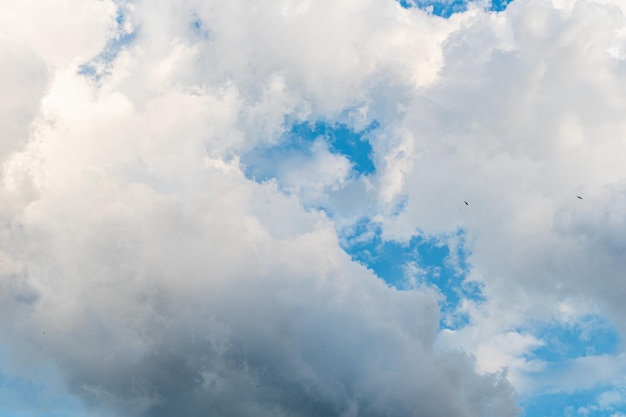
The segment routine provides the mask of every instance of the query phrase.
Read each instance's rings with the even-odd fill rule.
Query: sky
[[[330,416],[345,417],[626,417],[626,79],[626,4],[621,0],[406,1],[386,0],[9,0],[0,7],[0,417]]]

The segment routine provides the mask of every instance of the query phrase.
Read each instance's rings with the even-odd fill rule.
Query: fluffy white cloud
[[[15,42],[0,33],[0,90],[4,93],[0,103],[0,116],[4,121],[0,127],[0,158],[4,159],[8,153],[17,149],[26,143],[29,135],[30,124],[38,111],[40,98],[44,93],[48,76],[44,62],[34,53],[19,43]]]
[[[54,0],[27,0],[4,5],[0,22],[2,29],[0,33],[0,38],[7,38],[20,45],[22,50],[32,50],[38,59],[44,60],[47,64],[59,67],[71,64],[77,64],[81,60],[89,59],[100,52],[109,38],[113,35],[115,27],[116,6],[112,0],[82,2],[77,0],[70,0],[61,2]]]
[[[73,391],[96,406],[128,415],[192,414],[210,408],[224,415],[514,415],[512,393],[502,376],[475,374],[507,367],[517,387],[530,390],[527,375],[541,367],[524,356],[543,341],[515,329],[530,318],[572,320],[587,312],[604,312],[626,324],[624,272],[626,111],[623,6],[618,2],[516,0],[501,14],[474,9],[446,20],[384,0],[232,2],[234,1],[22,2],[8,6],[0,18],[0,78],[0,159],[3,163],[0,216],[1,331],[18,364],[52,359]],[[469,328],[440,335],[438,346],[461,346],[477,356],[477,364],[462,354],[431,348],[437,337],[436,294],[428,290],[397,292],[351,260],[339,247],[335,229],[366,213],[382,225],[384,238],[405,240],[417,233],[450,236],[461,227],[466,233],[471,265],[470,278],[484,283],[485,304],[463,303],[473,322]],[[258,184],[244,177],[239,156],[284,140],[285,121],[340,121],[360,130],[376,119],[380,125],[371,138],[377,172],[366,179],[352,179],[348,159],[331,153],[322,139],[314,143],[310,158],[277,160],[277,182]],[[302,207],[322,202],[337,216],[334,224],[322,213]],[[133,41],[125,45],[120,36],[131,33]],[[549,390],[565,381],[557,375]]]
[[[361,415],[504,416],[516,414],[511,387],[501,374],[477,375],[472,358],[461,352],[433,352],[438,323],[437,295],[430,290],[396,291],[355,262],[340,248],[334,226],[324,213],[304,209],[297,197],[284,195],[274,183],[258,184],[244,177],[237,157],[257,144],[277,141],[285,117],[300,120],[335,116],[356,105],[367,120],[367,92],[389,84],[413,87],[433,81],[441,64],[440,40],[458,23],[434,19],[419,11],[404,11],[391,1],[303,3],[187,2],[137,2],[123,6],[125,31],[137,33],[131,45],[114,44],[121,30],[115,27],[116,8],[110,2],[50,3],[38,10],[31,4],[14,5],[8,12],[34,24],[26,27],[16,19],[9,34],[25,44],[11,41],[6,48],[23,68],[3,71],[1,85],[20,85],[1,99],[8,115],[0,128],[14,136],[3,149],[4,166],[0,218],[0,329],[8,372],[15,373],[52,363],[70,391],[101,412],[132,416],[194,415],[210,412],[222,415],[278,416]],[[315,193],[341,186],[349,168],[345,158],[333,156],[320,142],[314,146],[316,159],[305,167],[328,174],[320,186],[300,165],[284,174],[295,184],[305,179]],[[113,62],[103,62],[100,50],[117,47]],[[92,65],[94,77],[78,73],[84,63]]]
[[[624,329],[626,287],[623,283],[624,257],[626,170],[623,163],[626,130],[625,69],[621,48],[626,21],[622,3],[579,1],[556,5],[549,1],[515,1],[501,14],[477,12],[445,40],[444,63],[437,82],[420,90],[406,107],[406,115],[399,124],[403,132],[410,132],[402,176],[395,182],[407,201],[404,212],[387,222],[386,233],[390,238],[405,239],[419,230],[433,234],[465,228],[468,237],[472,278],[484,282],[488,302],[472,312],[478,338],[467,345],[480,346],[489,338],[484,330],[491,327],[494,340],[529,319],[562,318],[561,306],[570,305],[570,317],[599,311],[607,314]],[[392,164],[383,175],[390,175],[399,168]],[[385,201],[386,188],[381,190],[381,201]]]
[[[436,295],[428,291],[397,292],[355,263],[339,248],[334,229],[323,214],[305,211],[295,199],[282,195],[273,184],[259,185],[245,178],[236,162],[210,158],[204,148],[212,143],[211,126],[225,121],[209,112],[223,97],[171,94],[155,99],[139,109],[118,92],[99,96],[79,75],[59,74],[44,101],[44,111],[56,111],[57,123],[42,127],[27,149],[12,160],[14,165],[30,171],[38,195],[13,215],[11,227],[5,230],[2,247],[11,269],[3,272],[3,334],[15,342],[13,355],[42,355],[56,360],[70,387],[92,404],[127,415],[193,415],[202,410],[217,410],[226,415],[362,415],[426,413],[430,415],[506,415],[514,412],[507,383],[496,376],[477,376],[468,357],[455,353],[432,353],[437,326]],[[26,354],[18,351],[19,341],[31,344]],[[173,115],[179,109],[194,109]]]

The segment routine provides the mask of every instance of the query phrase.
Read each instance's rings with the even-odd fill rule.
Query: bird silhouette
[[[582,200],[583,198],[581,196],[577,196],[577,198]]]
[[[469,205],[467,201],[464,201],[465,205]]]

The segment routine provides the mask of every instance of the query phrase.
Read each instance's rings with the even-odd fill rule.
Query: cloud
[[[576,320],[590,313],[608,314],[616,323],[625,323],[623,272],[624,198],[624,7],[612,2],[515,0],[500,14],[473,7],[446,20],[384,0],[234,2],[181,0],[149,2],[80,2],[13,5],[3,14],[0,59],[16,65],[0,67],[0,86],[8,92],[0,100],[0,158],[3,162],[0,217],[1,331],[17,373],[29,363],[52,361],[71,392],[96,408],[123,415],[191,415],[209,409],[224,415],[515,415],[514,395],[501,369],[506,367],[517,388],[538,383],[522,378],[540,365],[524,356],[542,343],[538,336],[517,331],[529,320]],[[461,303],[471,319],[468,328],[438,335],[437,293],[427,289],[396,291],[351,258],[338,245],[358,217],[366,217],[381,227],[381,239],[406,242],[418,234],[438,241],[463,233],[469,280],[480,283],[485,301]],[[322,139],[312,142],[311,152],[287,154],[273,164],[275,178],[262,184],[245,177],[241,157],[285,145],[292,127],[301,123],[340,125],[357,132],[376,124],[368,134],[375,172],[353,177],[349,158],[336,152]],[[551,390],[570,390],[556,375]],[[597,381],[612,377],[600,372]]]
[[[541,384],[537,384],[537,389],[546,392],[567,392],[571,393],[588,389],[605,386],[614,386],[617,390],[623,382],[623,372],[626,365],[624,353],[614,355],[602,355],[582,357],[571,360],[560,366],[556,372],[546,375],[542,379]],[[608,408],[619,403],[621,400],[619,396],[621,392],[614,390],[606,392],[598,396],[598,402],[601,407]]]
[[[287,117],[297,120],[337,114],[363,100],[363,89],[403,74],[402,85],[430,83],[439,67],[437,40],[451,23],[432,19],[419,11],[405,11],[392,2],[360,2],[247,4],[234,2],[135,3],[122,6],[125,25],[137,36],[112,56],[105,73],[93,75],[80,70],[115,38],[119,14],[111,2],[89,2],[54,10],[49,17],[24,6],[9,11],[41,24],[40,28],[10,27],[30,48],[18,61],[26,71],[4,74],[1,83],[19,81],[26,87],[12,92],[22,105],[7,107],[20,123],[3,119],[2,131],[17,132],[4,157],[0,244],[0,322],[7,374],[26,375],[35,367],[53,363],[49,384],[61,378],[69,394],[79,397],[97,415],[159,416],[204,414],[265,416],[374,415],[508,416],[517,413],[512,390],[503,374],[476,374],[472,358],[463,352],[433,350],[438,324],[437,295],[433,290],[396,291],[351,258],[340,248],[334,225],[325,213],[304,208],[297,195],[285,195],[274,181],[260,184],[244,177],[239,154],[274,139]],[[285,178],[308,179],[315,192],[341,184],[350,167],[347,159],[331,154],[323,142],[313,143],[315,160],[288,168]],[[322,186],[304,169],[326,169],[334,164]],[[18,77],[34,72],[41,81],[32,84]],[[83,34],[66,43],[63,38],[76,33]]]
[[[623,247],[624,221],[624,170],[620,156],[624,151],[624,68],[622,56],[615,54],[625,22],[620,3],[579,1],[558,5],[543,1],[520,1],[512,2],[503,13],[468,12],[461,27],[450,35],[443,44],[443,63],[436,82],[425,87],[406,104],[405,115],[395,128],[405,138],[404,165],[392,164],[380,174],[396,178],[397,194],[405,197],[404,211],[397,216],[384,218],[386,238],[406,241],[418,231],[434,235],[452,232],[460,227],[467,231],[472,277],[485,283],[484,292],[489,302],[474,313],[475,326],[485,326],[484,314],[504,333],[529,319],[548,320],[562,315],[559,305],[572,305],[576,316],[601,311],[618,323],[624,323]],[[373,146],[380,158],[389,157],[383,146]],[[380,201],[385,203],[390,187],[382,187]],[[381,134],[382,145],[390,142]],[[402,176],[396,174],[402,165]]]
[[[48,75],[44,62],[32,51],[26,48],[18,42],[14,42],[4,37],[0,37],[0,59],[2,63],[0,71],[0,87],[5,94],[0,103],[0,114],[5,121],[0,128],[0,135],[2,139],[0,143],[0,158],[5,159],[7,154],[18,149],[26,143],[29,135],[30,123],[36,116],[39,106],[39,100],[45,91]]]
[[[583,1],[556,3],[537,1],[515,1],[501,14],[471,10],[459,17],[459,26],[442,43],[443,62],[433,83],[422,86],[402,100],[402,111],[395,115],[394,123],[383,123],[373,143],[378,176],[370,179],[377,191],[384,238],[406,242],[416,235],[439,236],[452,235],[460,228],[466,232],[469,272],[468,279],[483,283],[484,304],[467,303],[471,326],[461,332],[441,335],[443,344],[465,348],[477,356],[479,367],[507,367],[516,387],[525,392],[542,383],[526,376],[541,368],[541,362],[527,360],[541,338],[518,331],[530,322],[580,321],[588,314],[604,314],[624,332],[623,238],[625,230],[623,197],[626,174],[620,155],[624,154],[624,68],[621,50],[625,22],[622,3]],[[402,201],[402,209],[397,215],[388,209],[390,202]],[[553,390],[567,388],[560,378]]]
[[[616,406],[622,405],[626,402],[624,396],[624,390],[623,388],[620,390],[615,390],[607,391],[598,396],[598,401],[600,408],[609,409],[613,408]]]
[[[500,376],[476,376],[472,362],[462,353],[432,353],[438,319],[435,307],[436,294],[428,291],[399,292],[387,286],[340,250],[333,226],[322,213],[305,211],[296,199],[282,195],[273,183],[257,184],[245,178],[236,160],[228,162],[208,157],[204,148],[212,139],[194,132],[210,132],[203,125],[213,123],[210,113],[201,110],[171,117],[173,109],[194,106],[209,110],[219,98],[172,94],[150,102],[139,111],[116,93],[94,98],[88,85],[75,74],[72,94],[53,94],[66,90],[70,77],[62,74],[52,85],[46,103],[59,109],[57,125],[40,130],[41,137],[23,152],[38,154],[36,161],[38,197],[21,210],[3,244],[22,281],[39,297],[31,302],[5,292],[3,333],[15,341],[31,342],[33,354],[55,359],[72,390],[91,404],[127,415],[194,415],[201,410],[216,410],[225,415],[354,414],[364,415],[426,413],[433,415],[513,414],[510,387]],[[63,110],[68,103],[80,103],[80,116]],[[12,285],[19,277],[11,273],[3,276],[3,285]]]
[[[2,23],[4,37],[11,39],[20,44],[23,49],[33,51],[38,58],[55,67],[61,67],[70,64],[77,64],[77,60],[88,59],[99,53],[114,30],[114,23],[116,7],[113,1],[85,2],[73,0],[60,4],[52,0],[35,1],[29,0],[5,7],[3,15],[0,19]]]

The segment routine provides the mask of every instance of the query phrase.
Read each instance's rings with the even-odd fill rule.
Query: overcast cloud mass
[[[405,7],[393,0],[154,0],[33,0],[3,2],[0,18],[0,416],[292,416],[391,417],[626,416],[626,352],[620,342],[626,330],[626,6],[621,0],[515,0],[499,13],[485,3],[473,3],[444,19],[424,7]],[[393,265],[403,276],[392,279],[378,270],[383,249],[392,247],[412,258]],[[533,413],[537,400],[551,395],[566,399],[561,408]],[[417,242],[444,251],[436,265],[414,247]]]

